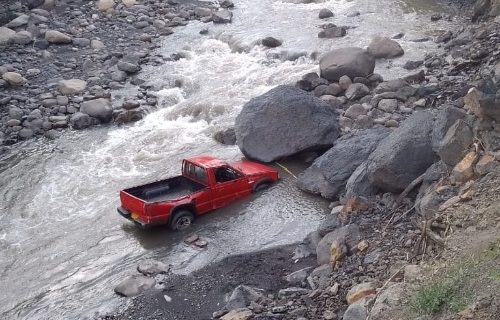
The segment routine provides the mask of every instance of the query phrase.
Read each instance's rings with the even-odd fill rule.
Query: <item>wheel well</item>
[[[193,204],[184,204],[186,205],[181,205],[176,207],[171,210],[170,221],[174,217],[177,212],[182,211],[188,211],[192,213],[194,217],[195,215],[196,217],[196,210]]]

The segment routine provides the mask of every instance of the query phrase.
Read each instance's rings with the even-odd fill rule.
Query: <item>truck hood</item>
[[[273,173],[277,173],[277,170],[271,167],[258,163],[250,161],[243,161],[245,160],[233,163],[232,162],[232,166],[244,173],[246,175],[256,175]]]

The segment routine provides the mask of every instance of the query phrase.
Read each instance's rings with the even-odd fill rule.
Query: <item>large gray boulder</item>
[[[290,86],[279,86],[264,94],[249,101],[243,107],[235,122],[235,129],[237,144],[243,153],[249,158],[265,162],[269,162],[307,150],[324,149],[332,145],[338,136],[339,132],[338,115],[327,103],[298,88]]]
[[[81,112],[87,114],[92,117],[97,119],[103,123],[107,123],[111,121],[113,112],[110,101],[104,98],[95,99],[83,102],[80,109]]]
[[[345,48],[337,49],[325,54],[320,60],[320,76],[332,82],[335,81],[339,81],[340,77],[345,75],[352,79],[356,77],[365,77],[373,73],[375,66],[375,59],[365,50],[355,47],[349,47]]]
[[[92,121],[91,117],[87,114],[81,112],[77,112],[71,116],[70,121],[72,128],[78,130],[84,129],[92,125]]]
[[[330,264],[330,248],[334,240],[340,244],[344,244],[348,248],[352,248],[361,240],[359,228],[356,224],[350,224],[343,227],[337,229],[329,233],[322,238],[318,244],[316,249],[317,259],[318,265]]]
[[[403,49],[396,41],[385,37],[375,37],[369,45],[367,49],[368,53],[372,55],[373,57],[378,58],[393,58],[401,56],[405,53]]]
[[[433,130],[434,118],[431,112],[417,112],[404,121],[399,128],[395,129],[389,136],[382,141],[368,159],[367,171],[369,178],[373,185],[383,190],[391,192],[402,192],[413,180],[426,171],[429,166],[432,165],[436,157],[433,151],[431,135]]]
[[[0,45],[4,45],[10,43],[15,35],[16,33],[15,31],[9,28],[4,27],[0,27]]]
[[[315,160],[311,166],[298,176],[298,186],[301,190],[315,194],[319,194],[324,197],[330,199],[334,198],[341,192],[349,178],[359,165],[364,162],[377,146],[380,141],[389,135],[392,130],[385,128],[378,128],[374,129],[368,129],[345,135],[336,141],[334,146],[324,154]]]

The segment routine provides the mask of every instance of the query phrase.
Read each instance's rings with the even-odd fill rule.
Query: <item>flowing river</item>
[[[317,70],[317,61],[312,58],[331,49],[346,46],[366,46],[374,35],[390,36],[403,31],[406,35],[400,42],[405,50],[405,57],[388,62],[378,61],[376,71],[388,79],[407,73],[402,67],[405,61],[420,59],[427,53],[440,49],[432,42],[415,42],[411,40],[435,35],[438,30],[453,29],[453,23],[445,20],[430,24],[430,15],[437,12],[454,13],[450,9],[430,0],[330,1],[322,3],[305,4],[268,0],[236,0],[232,25],[216,25],[193,22],[163,40],[162,47],[156,54],[168,55],[181,52],[185,58],[156,67],[145,68],[142,75],[157,87],[161,107],[136,124],[122,127],[108,126],[80,132],[66,132],[57,141],[37,140],[19,145],[0,160],[0,319],[84,319],[117,307],[127,301],[113,294],[113,287],[129,274],[133,274],[139,261],[151,257],[172,264],[175,273],[187,273],[227,256],[297,242],[315,228],[327,210],[325,202],[298,192],[292,178],[282,171],[282,181],[257,197],[250,198],[198,220],[192,229],[184,233],[171,233],[165,227],[142,232],[116,213],[119,189],[178,174],[182,158],[208,153],[230,161],[243,157],[237,147],[217,144],[211,137],[216,130],[231,125],[244,102],[280,84],[292,84],[305,73]],[[326,6],[336,13],[331,22],[352,27],[346,37],[337,39],[318,39],[319,25],[326,22],[318,19],[318,11]],[[182,238],[194,231],[209,242],[207,250],[199,252],[182,245]],[[265,36],[272,36],[284,40],[281,48],[265,50],[255,42]],[[123,90],[112,93],[116,100],[129,92]],[[210,35],[200,35],[199,31],[208,26]],[[360,11],[360,16],[346,17],[352,11]],[[183,84],[181,88],[173,86],[177,82]]]

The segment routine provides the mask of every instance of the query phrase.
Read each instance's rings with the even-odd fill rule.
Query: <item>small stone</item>
[[[208,242],[204,240],[198,239],[200,240],[195,241],[194,244],[196,246],[201,248],[205,248],[208,244]]]
[[[360,252],[364,252],[369,248],[369,244],[367,240],[362,240],[362,241],[358,243],[356,247],[359,253]]]
[[[5,25],[5,27],[10,28],[16,28],[27,24],[29,20],[30,17],[28,15],[24,14],[23,14],[19,16]]]
[[[18,86],[22,86],[26,81],[27,80],[18,73],[14,72],[6,72],[2,75],[2,79],[6,81],[9,85],[16,87]]]
[[[487,155],[483,155],[477,163],[476,166],[476,172],[481,175],[484,175],[488,173],[493,171],[498,165],[498,162],[496,161],[494,156],[489,154],[485,154]]]
[[[354,83],[349,86],[345,93],[346,98],[350,100],[356,100],[361,98],[365,96],[370,93],[370,89],[364,84],[360,83]]]
[[[282,45],[282,41],[273,37],[267,37],[263,39],[262,40],[262,45],[269,48],[273,48],[278,47]]]
[[[140,103],[138,101],[134,100],[127,100],[123,102],[122,107],[123,109],[128,110],[134,109],[139,107],[140,105]]]
[[[114,7],[115,3],[114,0],[98,0],[97,3],[97,7],[99,11],[106,11]]]
[[[61,94],[66,95],[71,95],[83,92],[85,90],[87,83],[86,81],[78,79],[70,79],[68,80],[63,80],[59,81],[58,85],[58,89]]]
[[[220,318],[222,320],[248,320],[252,318],[254,313],[250,310],[246,308],[241,308],[239,309],[232,310]]]
[[[94,40],[96,39],[92,40],[91,39],[90,45],[92,49],[99,50],[104,48],[105,46],[103,42],[99,40]]]
[[[323,318],[326,320],[333,320],[337,319],[337,315],[333,311],[327,310],[323,312]]]
[[[68,44],[72,42],[72,38],[69,36],[61,32],[54,30],[48,30],[45,34],[45,41],[46,39],[49,43],[58,44]]]
[[[11,37],[11,41],[16,44],[25,45],[30,43],[33,41],[33,37],[31,33],[27,31],[20,31]]]
[[[129,62],[124,61],[120,61],[117,66],[120,71],[123,71],[130,74],[136,73],[141,70],[141,67],[136,64]]]
[[[135,275],[129,277],[124,280],[117,286],[116,286],[114,290],[117,294],[128,297],[135,296],[141,293],[146,290],[153,288],[156,282],[155,279],[143,276],[144,275]]]
[[[379,109],[386,112],[391,113],[395,112],[398,106],[398,100],[396,99],[383,99],[379,101],[378,106]]]
[[[353,119],[355,119],[362,115],[366,115],[367,114],[367,110],[360,104],[353,104],[345,111],[344,116]]]
[[[199,238],[200,237],[196,234],[192,234],[188,236],[184,239],[184,242],[187,244],[192,244],[198,240]]]

